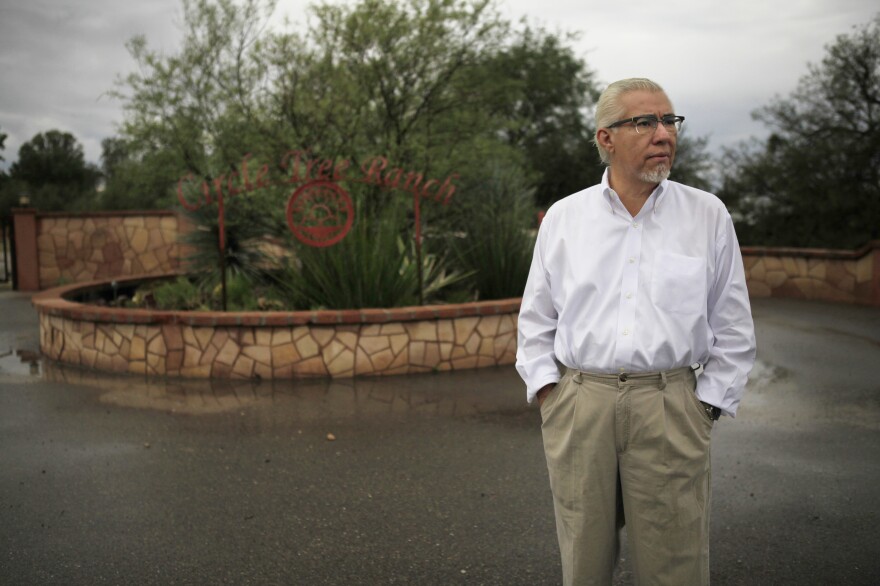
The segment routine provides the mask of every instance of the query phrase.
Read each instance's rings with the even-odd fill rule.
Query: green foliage
[[[745,244],[854,248],[880,236],[880,18],[879,14],[871,23],[855,28],[850,35],[841,35],[828,47],[820,65],[811,65],[790,97],[777,99],[753,114],[773,131],[766,141],[752,141],[727,150],[722,161],[723,185],[719,194],[732,209],[741,241]]]
[[[182,276],[173,281],[156,284],[140,290],[135,296],[135,303],[139,302],[151,292],[156,308],[166,310],[192,310],[204,307],[206,296],[195,284],[186,277]]]
[[[457,268],[452,268],[445,254],[426,252],[425,242],[422,243],[421,262],[422,270],[421,279],[423,284],[419,299],[426,302],[439,302],[455,296],[453,287],[467,282],[475,271],[462,272]],[[414,238],[409,240],[409,247],[399,237],[398,242],[398,249],[402,255],[401,274],[410,274],[414,269],[418,278],[418,268],[419,255]],[[404,251],[408,248],[408,254],[404,255]]]
[[[182,276],[172,281],[150,282],[139,286],[130,302],[124,302],[125,306],[146,307],[165,310],[181,310],[200,311],[219,310],[221,305],[221,295],[219,285],[211,289],[202,286],[188,277]],[[229,276],[227,287],[228,307],[229,311],[265,311],[291,309],[280,300],[283,295],[268,282],[253,282],[241,274]]]
[[[153,191],[166,199],[176,177],[191,173],[196,193],[186,201],[205,201],[197,186],[244,176],[244,161],[272,182],[245,197],[227,195],[227,219],[232,229],[229,273],[258,281],[258,260],[249,257],[248,243],[284,228],[283,203],[297,185],[285,182],[292,172],[284,153],[308,150],[306,157],[351,161],[353,174],[377,154],[388,158],[389,167],[424,173],[425,179],[455,176],[456,193],[449,206],[423,198],[420,215],[427,252],[422,259],[423,286],[428,297],[465,289],[484,298],[520,294],[524,251],[531,245],[524,231],[533,224],[535,199],[542,206],[598,181],[603,171],[590,140],[593,132],[588,110],[598,95],[593,74],[571,48],[572,37],[508,23],[490,0],[362,0],[351,3],[323,3],[312,6],[308,25],[298,30],[267,26],[274,4],[255,0],[184,0],[184,42],[179,53],[168,55],[149,49],[144,38],[134,38],[128,45],[139,71],[119,81],[116,95],[125,102],[126,117],[119,139],[105,143],[106,199],[120,202],[144,184],[139,169],[156,170]],[[414,217],[398,209],[413,196],[352,182],[344,186],[360,204],[354,228],[343,241],[327,250],[298,249],[301,271],[292,271],[291,297],[298,306],[353,307],[388,306],[418,302],[418,263],[411,245]],[[198,230],[191,235],[193,269],[216,283],[216,214],[215,202],[198,211]],[[467,225],[467,250],[457,248],[458,271],[445,271],[447,260],[432,253],[435,243],[447,243],[446,235]],[[514,181],[491,176],[492,167],[521,170]],[[478,283],[465,285],[461,278],[469,273]]]
[[[107,184],[101,204],[110,207],[166,207],[173,202],[173,191],[179,178],[189,173],[197,179],[210,181],[217,170],[233,170],[245,153],[265,153],[273,150],[270,144],[271,130],[279,125],[267,118],[260,102],[266,94],[266,67],[257,56],[262,46],[258,39],[274,3],[261,4],[250,0],[241,5],[230,1],[184,0],[184,43],[179,54],[169,56],[149,49],[144,37],[135,37],[126,45],[141,70],[118,80],[113,96],[124,102],[125,119],[120,136],[102,143]]]
[[[677,139],[675,158],[673,168],[670,175],[670,179],[696,188],[710,191],[714,188],[710,180],[712,169],[712,159],[707,150],[708,137],[700,137],[691,139],[685,130]]]
[[[72,134],[55,130],[51,130],[44,133],[39,133],[20,147],[17,161],[10,166],[10,181],[6,182],[2,199],[3,212],[17,205],[19,198],[26,195],[30,199],[31,205],[42,210],[77,210],[88,209],[95,200],[95,187],[100,174],[97,168],[85,162],[82,147]]]
[[[134,147],[132,142],[122,137],[111,137],[102,140],[101,171],[104,182],[103,189],[99,192],[95,205],[98,209],[109,210],[136,209],[167,209],[176,203],[173,193],[178,174],[179,164],[169,152],[164,150],[145,154]]]
[[[492,105],[501,117],[505,141],[523,155],[528,178],[534,181],[536,203],[546,208],[555,201],[598,182],[604,169],[590,140],[595,130],[589,109],[599,97],[594,74],[574,52],[570,44],[577,37],[553,35],[543,30],[526,27],[512,35],[512,41],[495,54],[488,56],[480,74],[490,80]]]
[[[220,267],[222,259],[229,277],[236,278],[240,277],[252,283],[260,281],[267,270],[273,267],[274,260],[264,252],[265,237],[278,231],[279,226],[265,215],[262,204],[253,197],[242,195],[224,201],[224,216],[225,250],[222,255],[219,247],[220,235],[218,205],[203,206],[196,210],[183,210],[184,215],[193,229],[185,233],[181,239],[188,253],[182,258],[188,271],[196,277],[200,287],[210,289],[220,283]]]
[[[72,134],[55,130],[39,133],[20,147],[18,160],[10,167],[13,176],[34,186],[50,183],[61,184],[70,184],[80,188],[88,187],[94,178],[85,165],[82,147]]]
[[[297,249],[298,267],[291,267],[279,280],[280,286],[285,287],[297,308],[321,308],[336,309],[404,306],[417,304],[419,300],[419,272],[413,249],[404,243],[405,233],[401,229],[404,212],[402,206],[391,206],[368,222],[364,216],[365,206],[359,204],[351,231],[342,241],[332,247],[316,248],[302,246]],[[442,259],[426,250],[423,260],[423,276],[427,303],[443,289],[460,279],[462,275],[448,271]]]
[[[242,274],[231,275],[227,283],[227,302],[229,311],[268,311],[292,309],[292,307],[283,302],[284,292],[273,286],[270,280],[253,280]],[[221,292],[218,285],[212,292],[212,306],[218,309],[221,305]]]
[[[352,4],[319,4],[311,7],[313,18],[304,33],[271,31],[265,24],[273,4],[200,1],[184,1],[184,44],[180,53],[169,57],[148,49],[145,39],[136,37],[128,45],[141,70],[120,81],[116,95],[125,100],[126,122],[122,129],[128,150],[145,160],[160,153],[170,153],[176,173],[190,172],[201,179],[209,176],[209,168],[237,171],[245,152],[268,163],[276,177],[284,172],[278,159],[288,149],[311,149],[311,154],[350,159],[356,168],[374,155],[385,155],[393,165],[441,177],[458,172],[463,182],[481,177],[487,159],[528,166],[528,179],[538,184],[542,204],[594,183],[602,171],[589,141],[592,133],[587,113],[597,94],[592,74],[570,48],[570,38],[530,29],[516,31],[484,0],[453,2],[442,0],[365,0]],[[391,195],[376,191],[369,205],[381,208]],[[430,219],[446,212],[434,205],[424,211]]]
[[[254,311],[259,309],[258,299],[254,294],[254,284],[242,275],[238,274],[228,280],[227,285],[228,307],[234,310],[247,311]],[[219,296],[219,291],[215,289],[215,298]]]
[[[472,272],[471,284],[478,299],[495,299],[521,296],[525,285],[531,261],[534,239],[530,234],[529,228],[535,225],[534,209],[532,205],[533,190],[526,188],[522,172],[516,168],[508,169],[496,167],[488,179],[482,183],[469,186],[467,202],[458,217],[460,231],[449,233],[449,246],[454,252],[458,262],[464,269]]]

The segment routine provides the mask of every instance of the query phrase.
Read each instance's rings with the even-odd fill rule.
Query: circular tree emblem
[[[348,193],[335,183],[328,181],[315,181],[299,187],[288,200],[286,215],[289,228],[297,239],[309,246],[320,247],[330,246],[342,240],[348,234],[353,222],[354,210],[352,201]]]

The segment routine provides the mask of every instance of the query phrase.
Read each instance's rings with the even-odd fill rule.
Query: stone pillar
[[[17,287],[19,291],[40,291],[39,274],[39,258],[37,246],[38,231],[36,210],[31,208],[13,208],[16,261],[15,265],[17,273],[16,277]]]

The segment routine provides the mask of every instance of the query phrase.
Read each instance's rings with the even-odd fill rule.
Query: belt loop
[[[576,384],[580,385],[582,382],[582,373],[579,371],[577,371],[573,378],[573,380]]]
[[[660,372],[661,378],[661,382],[659,388],[661,391],[666,389],[667,384],[666,371],[662,371]]]

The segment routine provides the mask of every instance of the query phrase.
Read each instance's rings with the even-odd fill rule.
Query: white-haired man
[[[637,584],[686,586],[708,584],[710,432],[720,413],[734,417],[755,355],[754,331],[741,256],[730,216],[715,195],[668,180],[675,156],[676,140],[684,118],[676,114],[662,87],[647,79],[626,79],[611,84],[597,102],[595,143],[607,168],[601,183],[558,201],[548,210],[540,228],[519,317],[517,368],[526,383],[528,400],[540,403],[543,439],[555,509],[565,585],[610,584],[619,549],[619,531],[625,524]]]

